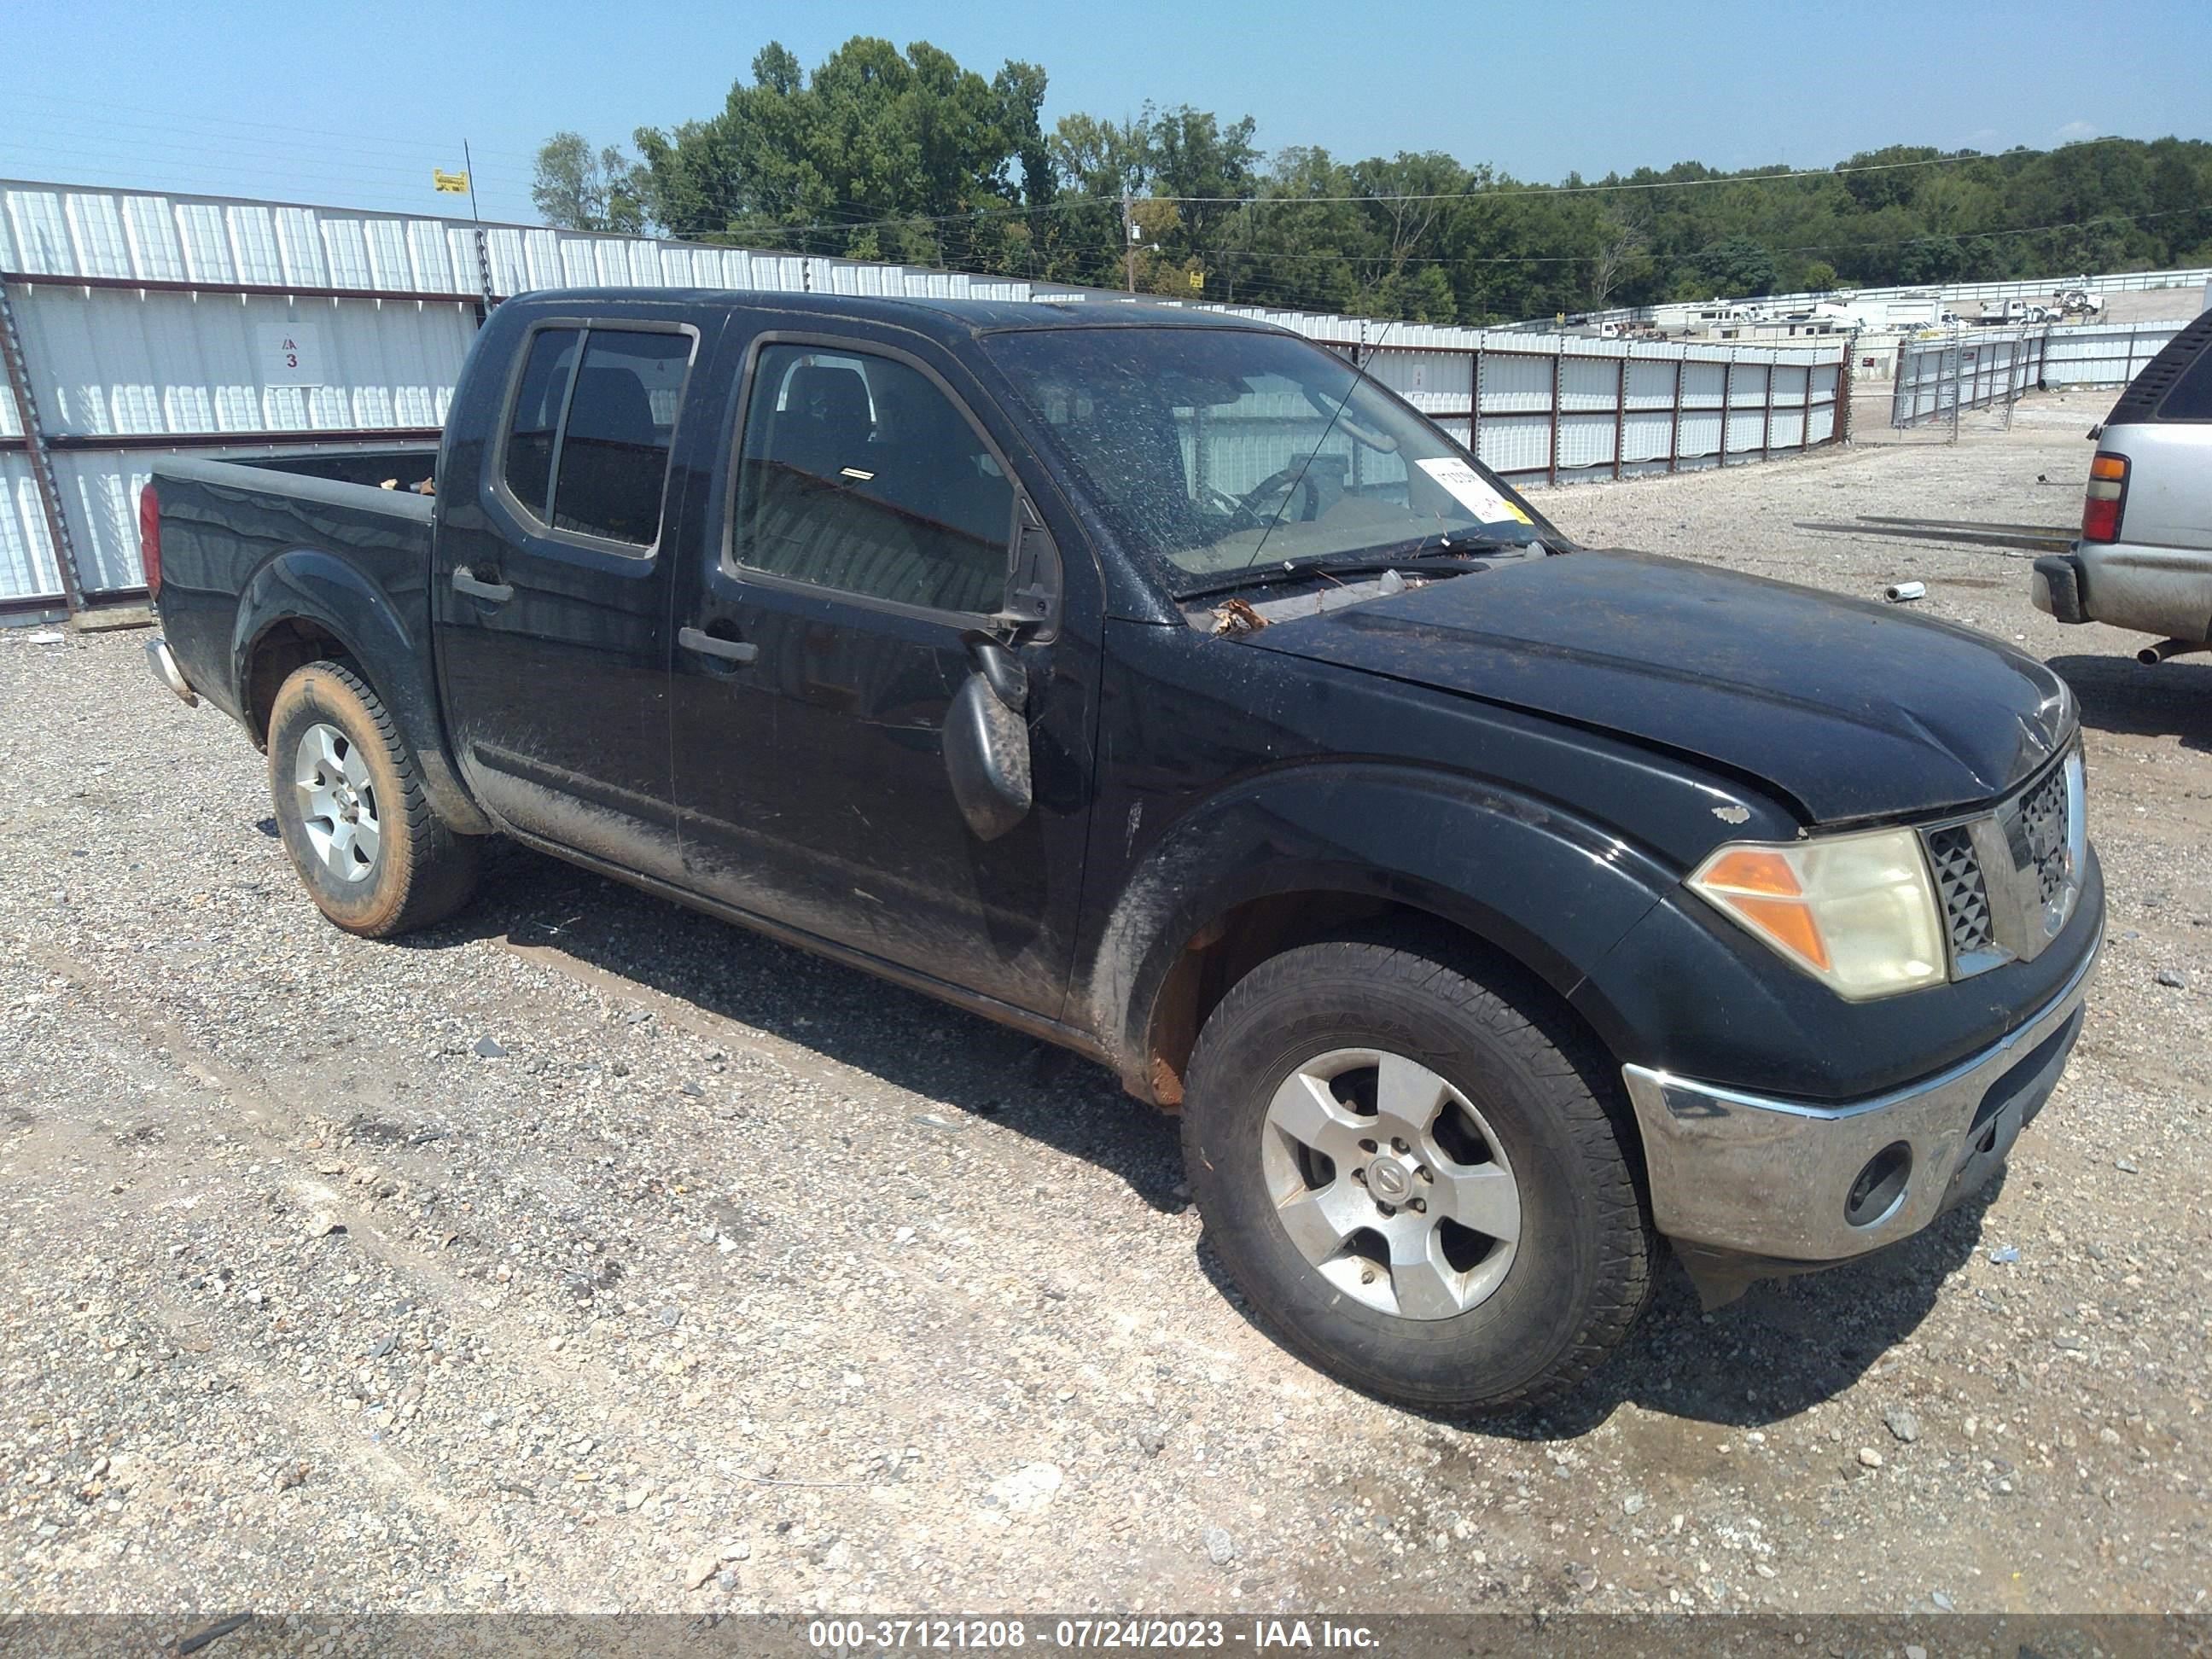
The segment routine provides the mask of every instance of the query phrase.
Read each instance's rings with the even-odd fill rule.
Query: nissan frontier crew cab
[[[1624,1339],[1669,1246],[1708,1296],[1902,1241],[1989,1180],[2051,1094],[2075,1040],[2105,916],[2073,698],[2040,663],[1963,629],[1676,560],[1577,547],[1451,438],[1334,352],[1271,327],[1208,313],[1107,303],[984,304],[653,290],[541,293],[499,306],[474,344],[437,452],[158,465],[142,507],[159,678],[224,709],[264,751],[282,839],[312,898],[335,926],[378,938],[439,921],[468,901],[484,837],[497,834],[981,1012],[1112,1067],[1132,1094],[1180,1115],[1190,1182],[1218,1254],[1265,1323],[1301,1356],[1361,1389],[1426,1408],[1511,1407],[1571,1385]]]

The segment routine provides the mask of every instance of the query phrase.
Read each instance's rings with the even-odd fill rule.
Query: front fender
[[[1458,926],[1510,956],[1566,999],[1680,877],[1624,836],[1551,802],[1493,781],[1407,766],[1346,763],[1262,774],[1222,792],[1176,823],[1133,868],[1090,957],[1084,1005],[1127,1085],[1146,1094],[1153,1017],[1168,974],[1188,942],[1217,919],[1255,899],[1303,892],[1352,894],[1411,907]]]
[[[465,833],[488,833],[493,827],[470,797],[450,763],[431,651],[427,592],[418,578],[410,591],[392,596],[349,561],[320,550],[304,547],[279,554],[256,570],[241,593],[230,645],[232,677],[249,730],[258,691],[252,678],[256,653],[271,630],[287,623],[305,622],[326,630],[341,642],[392,714],[420,766],[432,806],[453,828]],[[265,742],[266,732],[252,731],[257,742]]]

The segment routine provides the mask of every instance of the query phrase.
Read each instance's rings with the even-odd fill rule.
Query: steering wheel
[[[1286,467],[1261,482],[1239,497],[1209,483],[1200,486],[1209,499],[1228,509],[1233,517],[1242,516],[1263,531],[1277,521],[1291,495],[1304,487],[1310,502],[1314,499],[1311,486],[1304,480],[1304,465]]]
[[[1248,520],[1253,527],[1266,530],[1268,520],[1261,516],[1245,497],[1239,496],[1211,483],[1202,482],[1198,488],[1207,503],[1227,512],[1233,523],[1239,519]]]

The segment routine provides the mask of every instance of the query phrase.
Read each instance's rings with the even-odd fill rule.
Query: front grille
[[[2021,803],[2021,829],[2038,885],[2038,908],[2047,907],[2059,896],[2068,878],[2068,822],[2067,775],[2063,766],[2055,769],[2023,797]]]
[[[1929,832],[1925,840],[1943,907],[1954,961],[1992,949],[1994,941],[1988,892],[1970,833],[1964,825],[1954,825]]]
[[[2070,841],[2077,804],[2069,799],[2075,768],[2063,761],[1983,818],[1923,830],[1923,840],[1943,910],[1954,978],[1966,977],[2009,961],[2032,959],[2042,951],[2069,915],[2080,872],[2075,869]]]

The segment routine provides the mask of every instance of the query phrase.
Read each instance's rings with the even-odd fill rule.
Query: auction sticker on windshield
[[[1420,459],[1416,463],[1484,524],[1513,520],[1527,525],[1534,522],[1527,513],[1509,501],[1467,462],[1447,457]]]

